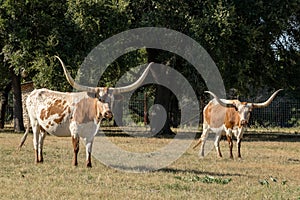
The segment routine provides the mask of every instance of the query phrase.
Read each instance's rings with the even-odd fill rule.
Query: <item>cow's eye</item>
[[[99,101],[103,103],[104,101],[104,97],[99,97]]]

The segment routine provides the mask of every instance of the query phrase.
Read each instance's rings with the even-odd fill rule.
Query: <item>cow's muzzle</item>
[[[246,126],[248,123],[248,121],[246,120],[241,120],[241,124],[242,126]]]
[[[104,113],[104,117],[107,119],[111,119],[113,116],[113,115],[111,111],[107,111]]]

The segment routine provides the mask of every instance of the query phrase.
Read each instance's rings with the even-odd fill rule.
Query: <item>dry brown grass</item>
[[[84,168],[85,153],[81,144],[78,167],[71,166],[72,154],[71,138],[59,138],[52,136],[48,136],[45,141],[44,164],[34,164],[34,159],[32,143],[32,135],[30,135],[21,151],[16,150],[22,134],[0,133],[0,167],[1,171],[0,176],[1,187],[0,192],[0,199],[300,199],[300,142],[260,141],[246,141],[242,143],[242,150],[243,160],[230,160],[226,141],[221,141],[224,159],[216,158],[216,152],[212,151],[208,156],[203,159],[198,158],[198,150],[189,149],[176,161],[171,165],[158,171],[149,173],[127,173],[110,168],[93,159],[93,169]],[[127,150],[141,152],[153,150],[153,146],[158,147],[167,143],[172,139],[136,138],[115,136],[109,139]],[[224,180],[232,179],[228,184],[212,183],[205,183],[200,180],[209,175]]]

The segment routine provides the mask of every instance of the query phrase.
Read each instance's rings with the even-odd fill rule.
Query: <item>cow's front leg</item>
[[[79,165],[78,164],[78,160],[77,160],[79,149],[79,137],[77,136],[72,136],[72,142],[74,151],[73,164],[75,166]]]
[[[240,152],[242,137],[243,139],[243,134],[245,129],[246,128],[242,127],[238,129],[238,133],[236,137],[237,139],[237,144],[238,158],[241,158],[241,152]]]
[[[87,141],[86,144],[86,166],[88,167],[92,167],[91,158],[92,147],[93,141]]]
[[[237,148],[238,154],[238,158],[241,158],[241,154],[240,150],[241,146],[241,140],[243,139],[238,138],[237,141]]]

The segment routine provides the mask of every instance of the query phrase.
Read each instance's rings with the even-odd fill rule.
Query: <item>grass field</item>
[[[25,145],[20,152],[16,150],[22,135],[6,132],[0,132],[0,185],[0,199],[275,199],[300,199],[300,138],[270,140],[266,138],[260,141],[257,136],[253,141],[249,135],[242,144],[242,159],[229,160],[227,141],[221,141],[221,148],[224,158],[217,158],[214,150],[207,156],[202,159],[198,157],[198,150],[193,150],[191,146],[179,159],[169,166],[158,171],[147,173],[128,173],[110,168],[93,158],[93,168],[89,169],[85,168],[85,153],[83,143],[79,155],[79,164],[77,168],[71,165],[73,152],[70,138],[60,138],[52,136],[46,136],[44,148],[44,164],[35,164],[31,133],[28,138]],[[117,135],[109,137],[112,142],[129,150],[138,152],[153,150],[153,146],[158,147],[170,142],[171,139],[141,138],[123,137]]]

